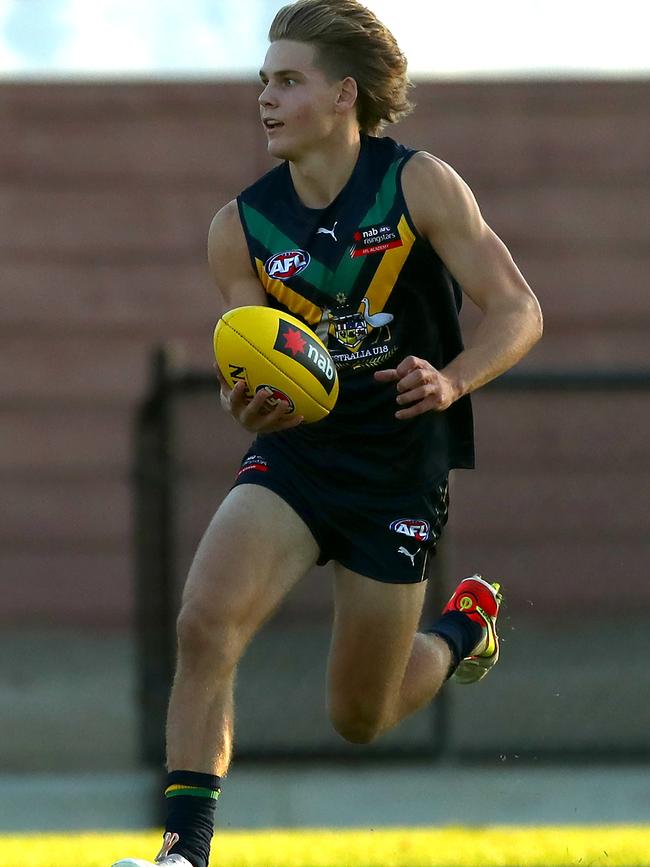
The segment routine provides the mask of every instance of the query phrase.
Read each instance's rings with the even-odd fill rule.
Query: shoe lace
[[[166,832],[164,835],[162,847],[155,858],[155,863],[159,863],[166,857],[167,857],[172,847],[178,842],[180,838],[178,834],[174,832]]]

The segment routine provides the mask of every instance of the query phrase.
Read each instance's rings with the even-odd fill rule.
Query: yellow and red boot
[[[463,579],[456,588],[449,601],[443,610],[443,614],[453,611],[462,613],[481,626],[484,631],[480,641],[473,649],[470,655],[461,660],[453,676],[456,681],[462,684],[474,683],[482,679],[499,660],[499,640],[496,628],[496,624],[503,596],[500,583],[490,583],[477,574]]]

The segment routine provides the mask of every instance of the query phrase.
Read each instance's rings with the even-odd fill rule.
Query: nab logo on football
[[[265,264],[265,270],[269,277],[283,281],[295,276],[299,274],[307,268],[310,262],[310,255],[306,251],[300,250],[293,250],[279,253],[269,258]]]
[[[330,356],[305,330],[297,328],[281,318],[278,324],[278,331],[273,349],[294,359],[311,373],[323,387],[327,394],[331,393],[336,381],[336,373],[334,365]]]
[[[427,521],[416,519],[400,519],[390,523],[390,529],[398,533],[405,535],[422,543],[428,539],[430,532],[430,526]]]

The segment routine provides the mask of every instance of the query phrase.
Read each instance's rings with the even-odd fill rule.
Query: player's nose
[[[272,106],[277,105],[277,99],[273,96],[273,92],[268,84],[267,84],[259,95],[258,99],[260,106],[264,107],[268,107]]]

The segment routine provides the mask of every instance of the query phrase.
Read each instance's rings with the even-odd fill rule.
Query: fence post
[[[140,748],[144,764],[162,768],[165,758],[165,724],[167,704],[175,660],[175,644],[173,636],[173,537],[172,490],[173,484],[171,410],[167,396],[171,379],[169,353],[164,347],[159,347],[153,355],[149,393],[137,413],[134,432],[135,446],[135,461],[133,470],[134,498],[135,600],[135,621],[138,667],[138,685],[140,716]]]

